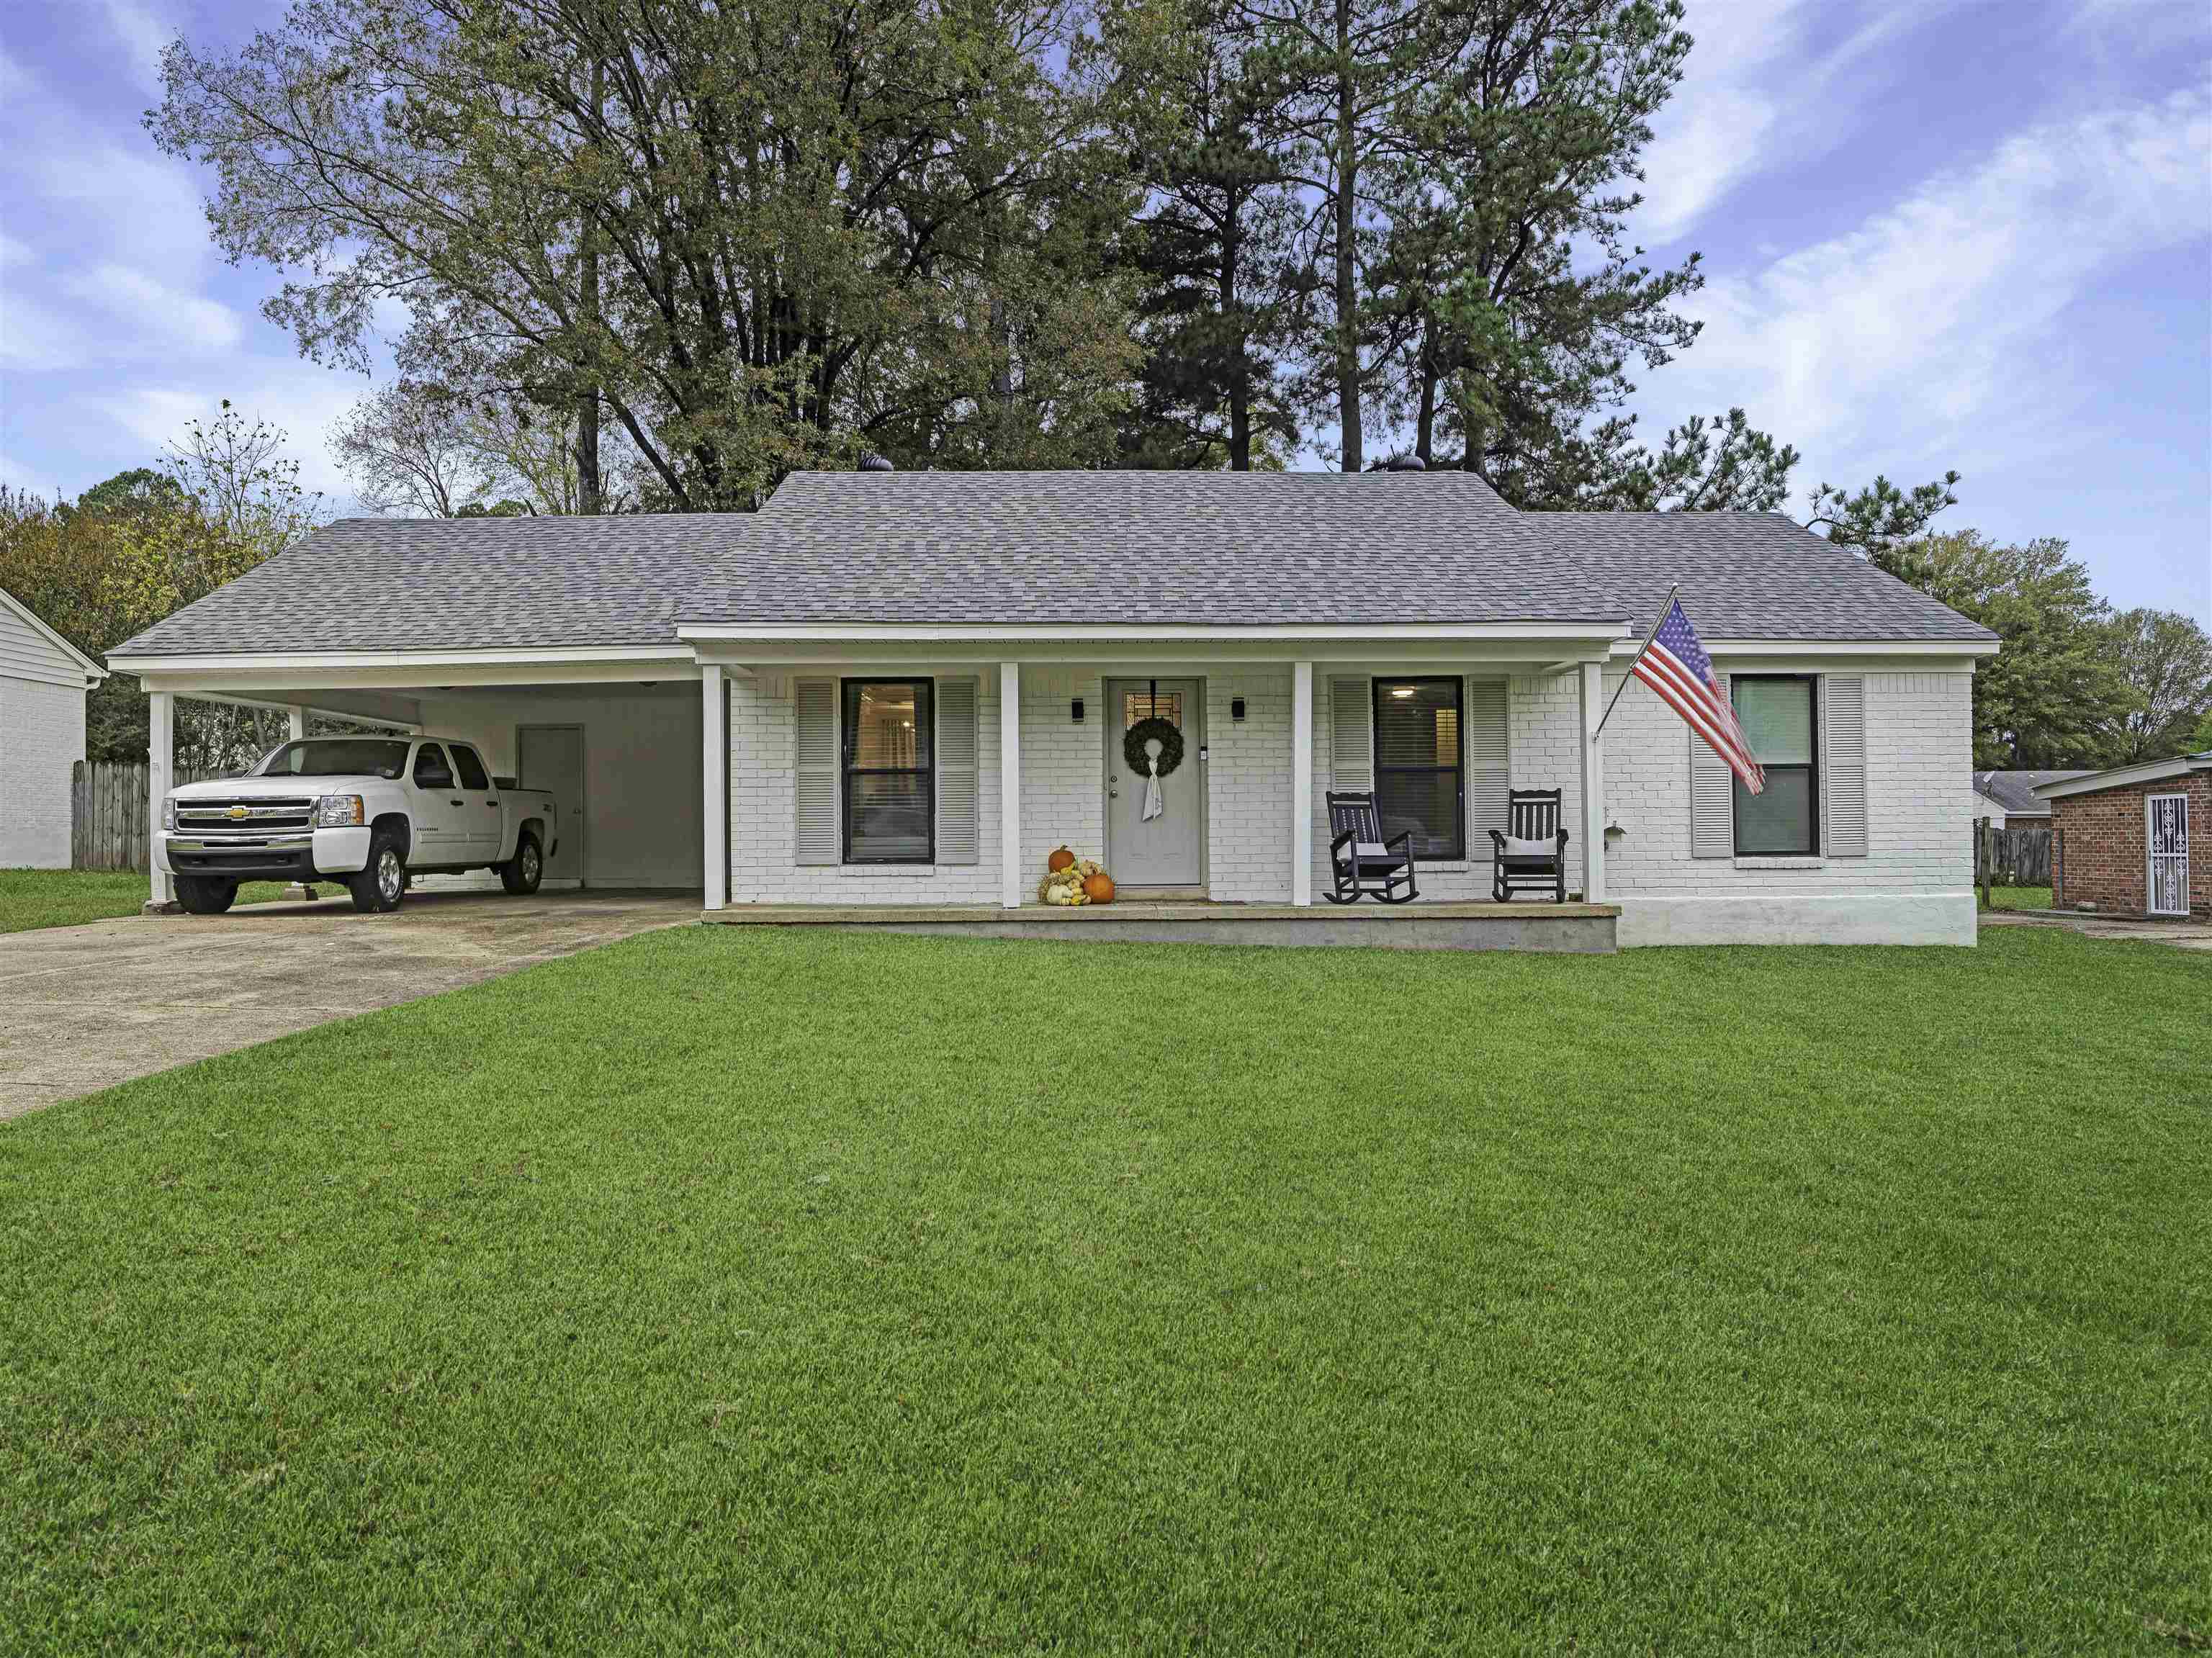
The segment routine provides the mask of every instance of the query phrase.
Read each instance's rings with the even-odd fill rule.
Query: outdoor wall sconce
[[[1245,700],[1241,696],[1232,698],[1231,707],[1231,718],[1233,722],[1242,723],[1247,715]]]
[[[1085,714],[1085,703],[1082,698],[1078,697],[1073,700],[1071,705],[1071,716],[1073,723],[1079,724],[1084,723]]]

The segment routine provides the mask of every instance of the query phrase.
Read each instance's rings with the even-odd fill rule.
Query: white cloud
[[[115,392],[86,399],[90,413],[131,436],[135,452],[154,455],[182,435],[191,421],[212,423],[226,396],[247,421],[264,420],[286,434],[283,454],[300,462],[300,483],[336,501],[349,499],[350,487],[328,450],[327,435],[340,417],[372,387],[362,376],[329,371],[295,360],[256,355],[192,380],[166,379],[128,386]]]
[[[1655,138],[1644,153],[1644,202],[1635,216],[1637,235],[1655,246],[1678,239],[1746,180],[1780,166],[1800,167],[1844,141],[1871,93],[1897,79],[1911,60],[1896,47],[1904,33],[1929,22],[1944,9],[1944,0],[1912,4],[1895,0],[1860,0],[1849,6],[1802,0],[1692,0],[1686,23],[1693,39],[1683,83],[1654,122]]]
[[[167,351],[203,356],[231,350],[240,344],[243,331],[236,313],[217,301],[169,286],[133,266],[104,262],[70,283],[72,293],[105,310],[128,340],[157,345]]]
[[[1639,399],[1662,425],[1688,412],[1743,404],[1759,424],[1800,446],[1815,476],[1855,477],[1883,465],[1882,453],[1959,455],[2007,450],[2057,428],[2051,404],[2067,394],[2068,366],[2056,346],[2059,315],[2106,272],[2146,254],[2212,235],[2212,193],[2207,192],[2203,158],[2212,152],[2212,94],[2201,88],[2155,102],[2120,107],[2017,133],[1971,171],[1936,177],[1848,234],[1785,254],[1746,278],[1716,280],[1683,308],[1705,323],[1698,343],[1662,376],[1667,413]]]
[[[148,7],[129,0],[105,0],[105,10],[111,27],[126,53],[138,85],[156,94],[161,89],[161,56],[178,31]]]

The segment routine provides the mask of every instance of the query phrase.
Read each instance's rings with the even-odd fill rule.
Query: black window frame
[[[1415,863],[1458,863],[1468,859],[1465,682],[1460,676],[1414,676],[1385,678],[1378,677],[1370,681],[1370,727],[1371,780],[1379,822],[1384,807],[1383,778],[1386,772],[1395,774],[1434,776],[1449,772],[1455,779],[1452,847],[1444,851],[1425,851],[1415,853]],[[1450,686],[1457,740],[1455,764],[1420,766],[1386,765],[1382,758],[1382,711],[1388,688],[1400,686]]]
[[[839,732],[839,827],[841,862],[860,866],[934,865],[935,858],[937,749],[934,727],[934,677],[862,676],[840,678],[838,711]],[[853,780],[869,776],[921,776],[925,780],[927,829],[925,851],[919,856],[855,856],[853,848]],[[915,691],[917,729],[925,732],[928,764],[920,767],[857,767],[853,764],[857,737],[857,688],[867,686],[907,686]]]
[[[1747,850],[1741,844],[1742,812],[1736,809],[1745,786],[1741,779],[1731,774],[1731,845],[1734,857],[1821,857],[1820,779],[1819,767],[1820,743],[1820,686],[1818,674],[1762,673],[1730,675],[1729,696],[1732,708],[1738,706],[1738,689],[1746,683],[1800,683],[1808,688],[1809,720],[1808,760],[1804,762],[1769,762],[1754,754],[1762,771],[1771,777],[1777,774],[1802,772],[1807,774],[1808,845],[1799,848]]]

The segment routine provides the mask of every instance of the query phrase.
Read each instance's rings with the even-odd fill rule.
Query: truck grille
[[[177,802],[176,822],[179,831],[204,832],[219,830],[252,833],[310,828],[314,803],[313,798],[260,798],[246,799],[198,799]]]

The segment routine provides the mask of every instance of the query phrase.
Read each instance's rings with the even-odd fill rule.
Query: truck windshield
[[[315,738],[289,743],[273,751],[253,774],[276,777],[317,777],[373,774],[395,780],[403,773],[409,744],[404,740],[358,738]]]

